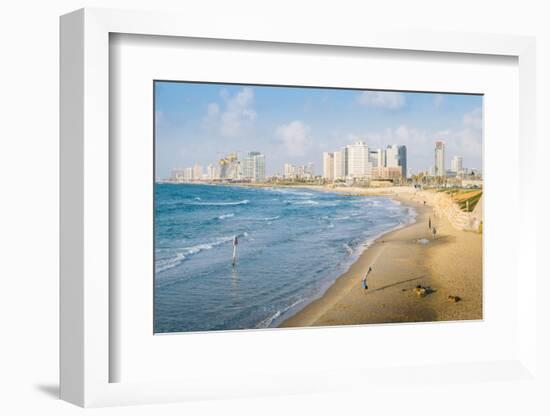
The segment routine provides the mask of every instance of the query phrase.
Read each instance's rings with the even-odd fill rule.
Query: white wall
[[[237,14],[246,14],[253,18],[280,22],[282,30],[289,25],[300,25],[305,31],[312,25],[323,25],[328,32],[337,31],[340,25],[379,26],[385,29],[396,27],[415,27],[447,30],[534,35],[538,36],[538,130],[541,147],[537,152],[538,163],[550,151],[547,139],[544,144],[541,137],[550,137],[547,119],[550,112],[550,33],[544,1],[492,1],[466,0],[451,2],[418,0],[414,1],[341,1],[324,2],[272,1],[268,4],[257,1],[176,1],[148,0],[75,1],[61,0],[39,1],[3,1],[0,7],[1,55],[0,76],[0,171],[2,198],[0,202],[0,258],[2,267],[0,293],[1,340],[0,345],[0,414],[73,414],[81,410],[53,399],[57,391],[58,339],[58,16],[83,6],[149,9],[176,9],[194,14],[207,25],[217,19],[230,19]],[[371,398],[367,390],[363,397],[350,396],[344,392],[321,396],[274,398],[207,403],[197,403],[134,408],[104,409],[96,412],[102,414],[182,414],[294,414],[316,412],[320,414],[375,413],[420,410],[427,414],[463,414],[475,408],[474,414],[519,414],[543,414],[550,405],[539,401],[542,393],[528,385],[487,384],[481,387],[458,384],[452,388],[434,385],[431,391],[399,391],[398,387],[389,387],[386,394]],[[542,302],[550,287],[544,280],[537,290],[541,295],[539,304],[548,329],[549,302]],[[547,353],[540,358],[549,375]],[[542,229],[548,230],[548,220],[540,215]],[[548,199],[542,191],[538,194],[543,211],[542,199]],[[550,351],[546,334],[544,348]]]

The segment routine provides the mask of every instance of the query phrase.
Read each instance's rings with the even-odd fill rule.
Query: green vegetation
[[[481,198],[483,192],[479,189],[448,188],[444,189],[438,190],[438,192],[445,192],[451,196],[453,200],[457,203],[461,210],[468,212],[472,212],[477,204]]]

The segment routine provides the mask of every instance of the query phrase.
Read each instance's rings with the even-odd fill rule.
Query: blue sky
[[[463,156],[465,167],[480,169],[482,164],[482,97],[472,95],[370,91],[335,89],[255,86],[170,82],[155,82],[156,174],[158,178],[168,177],[172,169],[214,163],[225,153],[259,151],[266,155],[266,173],[270,175],[283,170],[284,163],[300,164],[315,163],[316,174],[322,173],[322,152],[336,150],[359,139],[376,148],[394,144],[407,145],[409,168],[415,171],[429,168],[433,163],[433,147],[436,140],[445,140],[447,167],[454,155]]]

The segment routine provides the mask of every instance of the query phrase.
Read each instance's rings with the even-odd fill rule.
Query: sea
[[[221,185],[157,183],[155,188],[155,256],[154,297],[154,333],[163,333],[270,328],[274,327],[323,294],[376,238],[389,231],[415,221],[415,210],[387,197],[375,196],[347,196],[336,193],[289,187],[250,187]],[[233,240],[237,236],[236,263],[232,266]]]

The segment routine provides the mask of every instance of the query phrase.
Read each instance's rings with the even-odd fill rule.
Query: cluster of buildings
[[[248,153],[240,160],[237,153],[231,153],[226,155],[220,159],[217,164],[209,164],[206,168],[206,172],[203,171],[203,167],[199,164],[182,169],[173,169],[171,177],[171,181],[176,182],[213,181],[234,181],[238,182],[242,181],[261,182],[265,180],[265,156],[259,152],[253,151]]]
[[[368,146],[363,140],[347,145],[336,151],[323,153],[323,169],[322,178],[315,176],[314,164],[296,165],[285,163],[282,175],[278,173],[270,178],[266,178],[266,157],[261,152],[253,151],[246,153],[241,159],[236,152],[224,155],[214,164],[208,164],[205,169],[199,164],[186,168],[173,170],[170,181],[175,182],[245,182],[316,181],[335,182],[339,181],[363,183],[372,186],[383,186],[389,182],[396,183],[406,182],[409,176],[415,182],[442,184],[460,184],[466,180],[478,180],[481,184],[481,173],[474,169],[468,169],[463,166],[463,158],[457,155],[452,158],[450,168],[446,167],[445,141],[437,140],[434,147],[434,163],[428,170],[419,172],[414,175],[407,171],[407,148],[403,145],[389,145],[385,148],[376,148]]]
[[[337,151],[323,153],[323,178],[328,181],[348,180],[357,181],[388,180],[395,181],[407,178],[407,150],[405,145],[390,145],[383,149],[370,148],[364,141],[356,141],[358,142],[346,146]]]
[[[302,165],[298,166],[287,163],[285,163],[284,168],[283,174],[283,178],[287,180],[310,180],[315,177],[314,166],[313,162],[306,165]]]
[[[470,169],[463,166],[463,157],[455,155],[451,160],[451,165],[449,170],[446,166],[445,149],[445,142],[440,140],[435,142],[434,159],[434,163],[433,170],[427,174],[439,178],[464,178],[473,176],[476,177],[480,177],[481,175],[479,171],[475,169]]]

